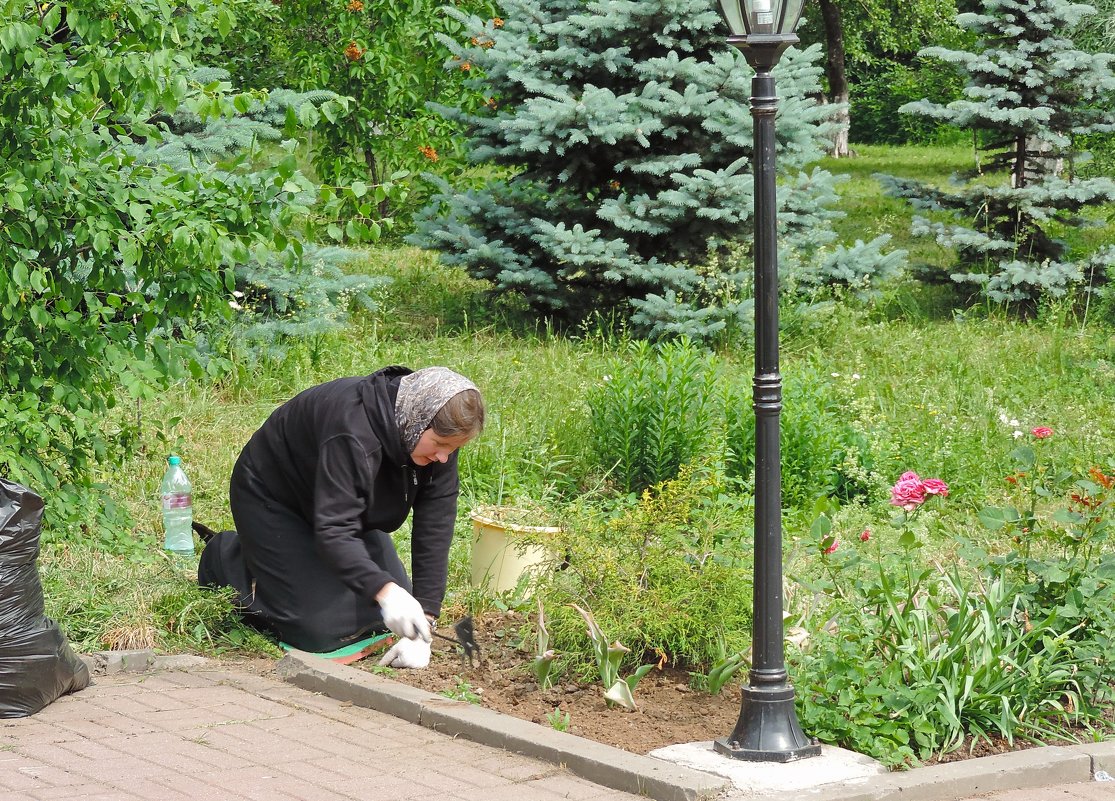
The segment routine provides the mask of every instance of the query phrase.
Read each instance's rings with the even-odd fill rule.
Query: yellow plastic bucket
[[[536,539],[537,535],[557,534],[561,531],[560,527],[523,525],[507,521],[521,518],[530,513],[504,507],[481,507],[469,513],[473,524],[473,535],[471,561],[471,574],[473,587],[497,593],[513,590],[523,576],[539,569],[551,556],[551,551],[535,542],[525,542],[522,535],[531,535],[531,539]]]

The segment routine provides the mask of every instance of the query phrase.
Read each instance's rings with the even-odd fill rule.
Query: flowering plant
[[[890,503],[895,506],[899,506],[908,514],[916,511],[932,496],[947,497],[949,493],[948,485],[939,478],[922,479],[916,472],[908,471],[901,475],[897,483],[892,487]]]
[[[1054,433],[1049,427],[1039,426],[1030,431],[1034,443],[1020,446],[1010,453],[1015,469],[1004,477],[1011,489],[1010,504],[984,507],[977,515],[986,528],[1006,535],[1007,552],[997,558],[998,563],[1013,569],[1039,604],[1053,603],[1064,611],[1081,611],[1082,605],[1065,606],[1064,599],[1077,594],[1074,590],[1085,575],[1111,561],[1102,551],[1115,525],[1110,512],[1115,503],[1115,478],[1098,466],[1092,466],[1082,475],[1056,467],[1051,457],[1039,454]]]

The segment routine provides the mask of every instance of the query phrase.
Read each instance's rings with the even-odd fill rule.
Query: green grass
[[[847,177],[837,185],[840,209],[846,215],[832,224],[839,241],[849,243],[859,240],[868,241],[880,235],[892,236],[888,248],[908,250],[910,263],[945,268],[953,256],[950,250],[939,246],[930,239],[913,237],[910,232],[913,211],[908,202],[884,195],[875,175],[879,173],[920,180],[932,185],[946,186],[954,173],[972,167],[972,152],[969,146],[908,146],[900,149],[886,146],[856,145],[856,157],[841,159],[825,158],[818,164],[836,175]]]
[[[834,221],[833,228],[841,242],[867,241],[884,233],[891,236],[889,248],[908,250],[910,265],[923,265],[935,271],[946,270],[953,262],[954,254],[950,249],[939,246],[930,238],[912,236],[909,230],[914,211],[906,201],[885,196],[875,175],[881,173],[903,178],[912,178],[931,186],[947,187],[954,176],[974,168],[977,159],[971,145],[893,147],[856,144],[855,157],[842,159],[824,158],[818,164],[834,174],[847,177],[836,186],[844,218]],[[1115,206],[1108,205],[1084,210],[1081,216],[1089,222],[1082,227],[1059,225],[1051,226],[1051,234],[1068,242],[1070,256],[1075,258],[1115,241]],[[955,305],[958,295],[950,288],[943,293],[919,288],[917,301],[925,312],[941,311]],[[989,181],[1002,178],[990,175]]]
[[[738,651],[740,630],[709,637],[725,616],[680,594],[688,573],[716,548],[708,542],[748,543],[752,512],[747,483],[731,484],[710,473],[672,489],[676,496],[625,499],[593,457],[587,397],[627,351],[626,339],[598,327],[563,336],[522,316],[508,299],[488,300],[481,284],[411,248],[385,246],[369,250],[365,269],[396,279],[378,294],[379,310],[359,315],[352,330],[291,351],[286,361],[244,363],[237,374],[215,384],[181,383],[150,403],[119,407],[145,431],[128,461],[103,473],[111,495],[131,514],[137,558],[110,557],[77,543],[48,543],[40,560],[49,611],[81,650],[147,644],[166,651],[277,653],[273,643],[239,626],[222,595],[197,590],[187,569],[168,561],[159,550],[157,489],[168,452],[179,453],[194,484],[195,518],[217,529],[231,526],[227,489],[231,468],[243,444],[274,408],[305,387],[340,376],[365,374],[389,364],[449,366],[470,376],[483,391],[489,408],[488,428],[461,456],[462,494],[450,569],[447,615],[489,604],[514,604],[515,598],[486,599],[470,586],[468,509],[479,504],[518,503],[537,505],[569,522],[587,553],[594,544],[604,560],[615,556],[621,533],[636,554],[651,546],[689,560],[672,578],[675,596],[644,586],[649,572],[634,571],[632,583],[621,583],[622,569],[598,577],[596,596],[580,601],[631,642],[636,629],[652,634],[650,646],[708,661],[692,667],[707,673],[716,641]],[[919,521],[920,557],[928,563],[959,564],[961,536],[977,538],[997,553],[1005,545],[979,527],[975,513],[984,506],[1006,503],[1012,451],[1033,426],[1048,425],[1056,432],[1043,446],[1057,466],[1082,471],[1095,464],[1115,474],[1115,433],[1107,423],[1115,396],[1115,336],[1093,316],[1086,324],[1068,304],[1045,304],[1033,319],[1022,323],[994,307],[957,309],[955,295],[906,283],[870,306],[837,305],[809,317],[789,302],[784,307],[781,369],[787,381],[808,378],[814,395],[832,400],[841,421],[861,435],[870,460],[854,467],[866,494],[830,512],[833,535],[849,548],[866,528],[874,532],[872,545],[895,552],[900,534],[890,523],[889,488],[906,469],[947,481],[952,492]],[[858,158],[825,162],[826,168],[851,176],[839,191],[846,216],[837,226],[843,240],[892,233],[895,244],[947,265],[948,254],[908,239],[909,209],[882,196],[872,174],[884,171],[941,183],[968,158],[965,147],[862,148]],[[819,579],[813,507],[785,510],[786,574],[810,581]],[[750,343],[719,348],[714,357],[720,387],[749,387],[753,367]],[[786,608],[805,621],[819,601],[816,594],[791,583]],[[732,551],[726,567],[737,571],[741,584],[724,593],[749,598],[747,558]],[[723,437],[710,429],[703,466],[722,461]],[[555,629],[581,633],[577,620],[563,622],[561,607],[552,610]],[[782,419],[796,423],[809,411],[786,403]],[[686,609],[685,619],[663,621],[662,609]],[[574,570],[559,576],[565,592]]]

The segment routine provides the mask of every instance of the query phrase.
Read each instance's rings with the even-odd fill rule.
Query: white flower
[[[229,300],[228,304],[232,309],[237,310],[241,310],[242,306],[233,300]]]
[[[852,377],[852,380],[860,380],[861,376],[857,373],[853,373],[851,377]]]
[[[840,373],[836,372],[832,372],[830,375],[832,376],[830,377],[838,378],[840,377]]]
[[[244,297],[244,293],[240,291],[233,291],[232,294],[234,298],[242,298]]]
[[[603,376],[603,380],[604,382],[608,382],[612,380],[612,376],[607,374]]]
[[[1020,430],[1016,429],[1013,433],[1013,437],[1016,439],[1020,438],[1024,436],[1024,433]]]

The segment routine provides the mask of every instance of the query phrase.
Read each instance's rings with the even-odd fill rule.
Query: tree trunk
[[[825,72],[829,87],[829,102],[842,105],[842,110],[833,117],[838,126],[833,138],[833,142],[830,154],[835,157],[848,157],[850,153],[849,142],[850,112],[848,108],[849,91],[845,67],[845,51],[842,19],[837,0],[819,0],[826,43]]]

